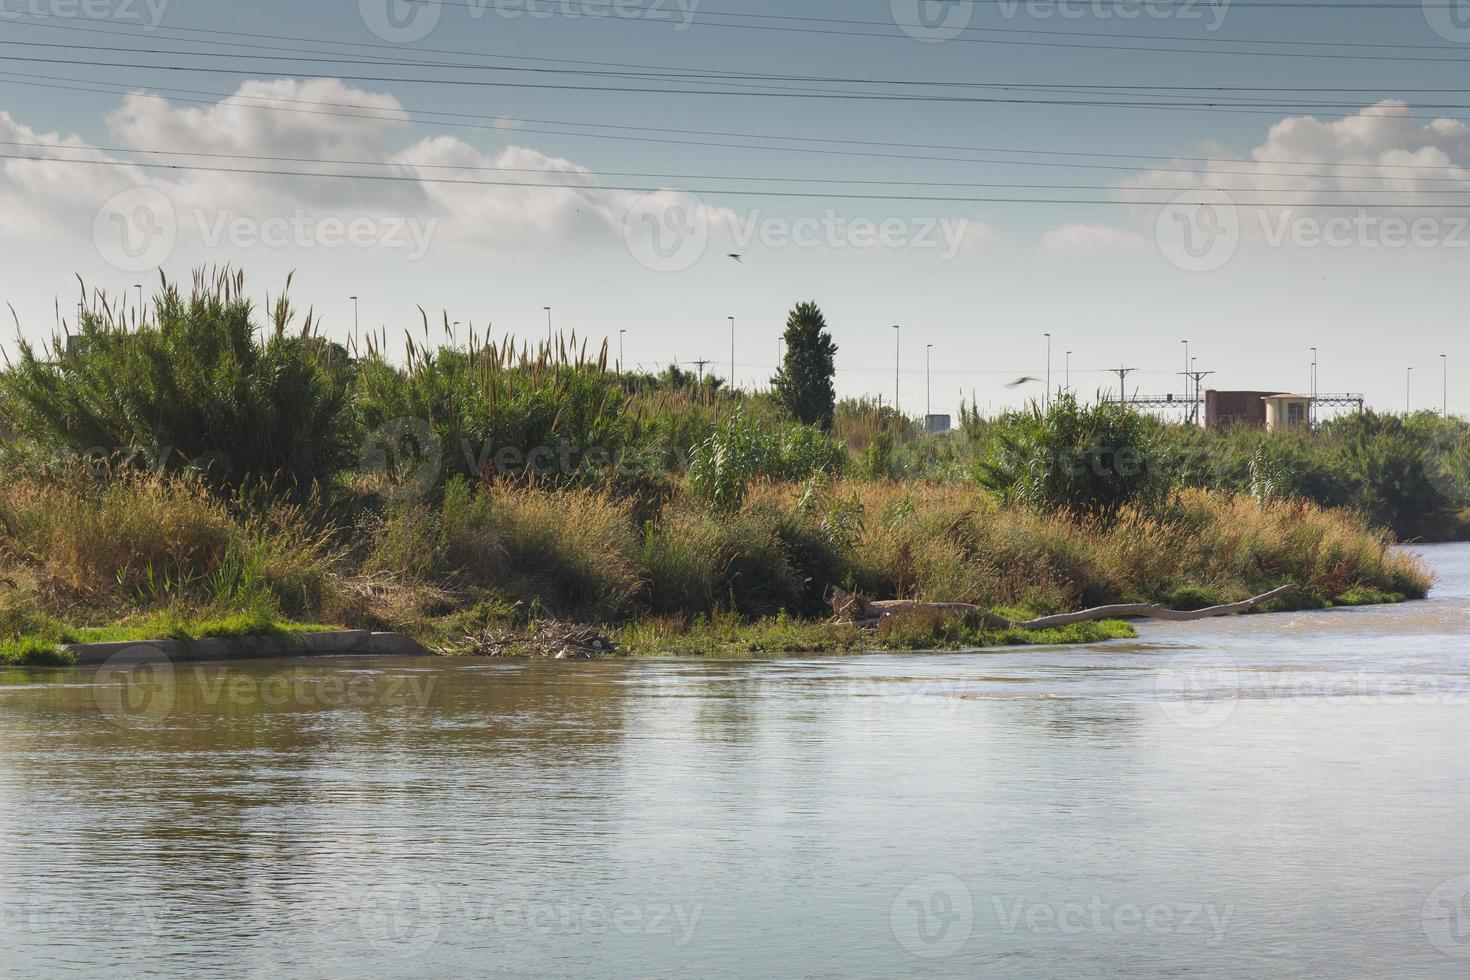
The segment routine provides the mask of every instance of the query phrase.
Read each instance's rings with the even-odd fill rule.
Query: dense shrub
[[[554,356],[544,347],[535,355],[507,344],[429,351],[410,344],[408,364],[400,368],[375,355],[359,365],[356,406],[363,429],[368,434],[367,453],[377,456],[377,467],[390,467],[395,451],[410,454],[400,465],[401,471],[431,487],[452,476],[528,478],[568,485],[619,458],[631,446],[632,422],[624,411],[625,394],[605,367],[606,352],[594,360],[560,349]]]
[[[1071,395],[1060,395],[1045,414],[1039,410],[1008,415],[996,429],[992,452],[978,466],[981,482],[1010,501],[1038,509],[1108,517],[1126,505],[1149,505],[1158,502],[1169,488],[1167,473],[1159,464],[1154,430],[1142,416],[1126,407],[1107,402],[1084,407]]]
[[[167,282],[155,300],[155,321],[131,327],[104,307],[83,312],[77,334],[54,338],[49,356],[21,341],[17,360],[3,376],[4,408],[12,429],[37,443],[92,457],[96,466],[117,460],[139,461],[157,469],[196,468],[216,484],[236,485],[256,479],[303,488],[333,475],[348,461],[355,436],[347,412],[350,372],[345,350],[315,336],[309,316],[299,332],[287,335],[291,309],[283,300],[274,308],[271,329],[261,338],[239,274],[223,273],[211,281],[199,276],[187,298]]]

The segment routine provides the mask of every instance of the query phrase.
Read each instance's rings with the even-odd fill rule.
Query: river
[[[0,686],[0,971],[24,975],[87,973],[294,976],[1102,976],[1464,976],[1470,969],[1470,649],[1470,544],[1419,548],[1439,577],[1430,600],[1396,606],[1141,626],[1139,639],[1082,648],[729,661],[538,662],[363,660],[2,673]]]

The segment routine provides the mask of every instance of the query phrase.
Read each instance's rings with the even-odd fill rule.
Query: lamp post
[[[1448,389],[1447,382],[1447,354],[1440,354],[1442,362],[1442,418],[1447,418],[1447,393]]]
[[[1064,361],[1064,375],[1065,389],[1070,393],[1071,389],[1070,382],[1070,356],[1072,352],[1069,350],[1065,352]]]
[[[1411,380],[1413,367],[1409,366],[1406,370],[1406,402],[1405,415],[1408,416],[1410,412],[1411,396]]]
[[[1314,426],[1317,409],[1318,377],[1318,348],[1314,346],[1310,348],[1312,355],[1309,394],[1309,411],[1308,415],[1309,427]]]
[[[899,380],[900,346],[901,330],[900,325],[894,325],[895,335],[895,393],[893,403],[894,412],[897,414],[899,407]]]
[[[138,319],[140,324],[143,317],[144,306],[143,289],[142,283],[135,284],[135,288],[138,290],[139,302]]]
[[[358,340],[359,320],[359,300],[358,296],[354,295],[349,297],[353,304],[354,310],[354,325],[353,340],[354,348],[356,348]]]
[[[933,343],[926,344],[926,426],[927,428],[928,418],[932,413],[931,397],[932,383],[932,355]]]
[[[620,373],[623,371],[624,355],[624,337],[627,332],[627,329],[619,329],[619,350],[618,369]]]
[[[1044,409],[1049,412],[1051,386],[1051,334],[1047,332],[1043,334],[1046,340],[1046,388],[1044,396]]]
[[[1190,394],[1189,383],[1189,377],[1188,373],[1189,369],[1189,341],[1186,339],[1180,341],[1184,348],[1184,372],[1185,384],[1184,399],[1188,403]]]
[[[735,385],[735,317],[729,315],[731,348],[730,367],[730,387],[733,389]]]
[[[553,341],[552,318],[551,306],[546,306],[542,308],[547,313],[548,333],[548,354]]]

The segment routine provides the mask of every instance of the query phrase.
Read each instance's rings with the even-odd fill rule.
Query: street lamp
[[[735,385],[735,316],[729,316],[731,344],[730,373],[730,387],[733,389]]]
[[[1184,398],[1187,403],[1190,397],[1189,378],[1189,340],[1180,340],[1184,348],[1185,370],[1184,374],[1185,382],[1185,387]]]
[[[932,415],[931,396],[931,391],[932,355],[933,343],[926,344],[926,426],[927,428],[928,416]]]
[[[1310,348],[1312,358],[1309,393],[1309,425],[1314,424],[1317,410],[1318,376],[1318,348],[1314,346]]]
[[[1072,352],[1069,350],[1065,352],[1064,364],[1065,363],[1064,373],[1065,387],[1069,394],[1071,389],[1070,382],[1070,356]]]
[[[627,329],[619,329],[619,350],[618,369],[620,373],[623,371],[624,355],[624,337],[627,332]]]
[[[895,414],[897,414],[899,407],[899,374],[900,352],[900,344],[901,330],[900,325],[894,325],[895,335],[895,394],[893,404]]]
[[[354,348],[356,348],[358,341],[359,317],[359,300],[358,296],[354,295],[349,297],[353,304],[354,310],[354,327],[353,340]]]
[[[547,313],[548,333],[548,354],[553,342],[552,319],[551,306],[546,306],[542,308]]]
[[[1049,412],[1051,384],[1051,334],[1048,332],[1043,334],[1046,339],[1046,389],[1044,395],[1044,409]]]
[[[1410,391],[1411,380],[1413,367],[1409,366],[1406,370],[1406,404],[1405,413],[1406,417],[1409,415],[1411,402]]]
[[[138,316],[139,324],[142,321],[144,308],[143,287],[141,283],[135,284],[135,288],[138,290],[139,300],[139,309]]]
[[[1447,382],[1447,355],[1442,353],[1440,356],[1442,361],[1443,388],[1442,389],[1442,418],[1447,418],[1447,393],[1448,389]]]

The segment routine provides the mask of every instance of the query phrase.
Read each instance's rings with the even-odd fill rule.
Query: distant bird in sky
[[[1029,382],[1038,382],[1042,379],[1030,376],[1022,376],[1011,382],[1006,385],[1007,388],[1014,388]]]
[[[739,253],[728,253],[727,257],[731,258],[738,263],[743,263],[743,255]]]

